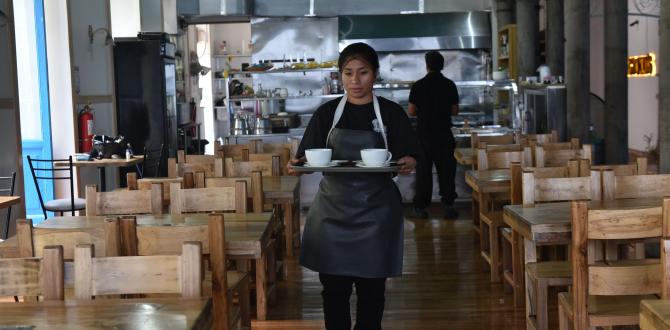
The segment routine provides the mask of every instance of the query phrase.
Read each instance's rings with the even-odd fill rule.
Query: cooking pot
[[[258,113],[265,117],[266,117],[272,114],[276,114],[283,111],[283,99],[277,98],[261,98],[257,99],[258,103]]]

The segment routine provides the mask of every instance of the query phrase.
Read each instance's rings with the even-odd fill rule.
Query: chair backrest
[[[571,138],[570,141],[564,142],[538,142],[534,140],[529,141],[529,145],[534,148],[534,147],[541,146],[546,150],[555,150],[576,149],[580,149],[581,147],[579,138]]]
[[[584,144],[581,149],[563,149],[545,150],[543,146],[536,146],[534,151],[535,155],[535,167],[564,166],[570,159],[586,159],[591,160],[591,145]]]
[[[170,183],[179,183],[183,185],[184,179],[183,177],[169,178],[162,177],[160,178],[145,178],[137,180],[134,180],[134,186],[131,187],[131,179],[128,179],[132,173],[129,173],[127,178],[128,182],[128,190],[151,190],[154,185],[157,184],[161,185],[162,194],[163,198],[163,206],[165,207],[169,206],[170,198]]]
[[[615,176],[641,175],[645,175],[648,174],[648,165],[646,157],[637,157],[635,164],[615,165],[595,165],[590,168],[603,171],[609,169],[613,171]]]
[[[522,201],[523,205],[531,205],[542,202],[550,202],[576,200],[586,199],[591,200],[601,200],[602,196],[600,178],[600,173],[597,171],[592,171],[590,177],[537,177],[533,170],[523,171],[522,178]]]
[[[175,214],[203,212],[226,211],[234,211],[238,213],[247,213],[247,203],[246,199],[247,193],[247,186],[245,181],[236,181],[235,187],[205,188],[182,189],[179,183],[173,183],[170,188],[171,192],[170,213]]]
[[[222,158],[232,158],[238,160],[245,160],[247,155],[251,153],[257,153],[262,151],[262,140],[251,140],[246,144],[220,144],[219,141],[215,142],[215,155]]]
[[[151,185],[151,190],[122,190],[106,192],[97,192],[97,185],[86,185],[86,214],[91,216],[110,215],[143,214],[153,214],[158,215],[162,214],[162,184],[155,183]]]
[[[596,252],[595,246],[608,241],[636,240],[661,237],[663,225],[661,207],[655,206],[639,206],[623,205],[617,208],[597,209],[590,209],[587,201],[573,201],[571,205],[572,239],[571,253],[573,278],[572,290],[573,298],[573,320],[575,329],[586,329],[590,328],[587,304],[590,295],[611,296],[657,294],[661,292],[663,270],[658,260],[637,260],[633,262],[617,263],[604,262],[601,258],[601,254]]]
[[[262,180],[262,173],[258,171],[253,171],[249,177],[235,177],[213,178],[209,178],[205,179],[205,188],[230,187],[235,187],[236,181],[244,181],[249,189],[247,189],[247,198],[252,198],[252,204],[251,202],[253,212],[263,212],[264,198]]]
[[[260,171],[265,176],[281,176],[280,156],[272,156],[272,160],[254,161],[236,161],[231,158],[225,158],[225,169],[226,177],[241,177],[250,176],[251,173],[255,171]]]
[[[45,246],[42,253],[42,258],[31,257],[23,258],[18,258],[0,259],[0,296],[43,296],[44,300],[64,300],[64,282],[63,249],[61,246]]]
[[[176,168],[176,176],[182,177],[187,173],[192,173],[203,172],[206,177],[220,177],[224,175],[224,165],[223,158],[211,155],[185,155],[182,149],[178,153]]]
[[[139,294],[143,293],[150,294],[154,293],[179,294],[185,298],[196,298],[202,296],[202,250],[200,242],[185,242],[182,246],[181,255],[139,256],[115,257],[94,257],[92,244],[81,244],[76,247],[75,254],[75,298],[85,300],[89,300],[98,295]]]
[[[0,177],[0,195],[7,196],[12,196],[14,193],[16,174],[16,172],[12,172],[11,176],[5,177]],[[12,206],[6,208],[7,215],[5,224],[2,236],[3,239],[7,239],[9,232],[9,228],[11,221],[11,214]]]
[[[522,178],[524,172],[532,172],[535,178],[555,178],[576,177],[580,176],[579,167],[579,160],[571,160],[566,166],[556,167],[546,167],[542,168],[534,167],[530,167],[522,168],[520,163],[516,162],[513,162],[510,168],[511,173],[510,178],[511,178],[510,187],[510,203],[513,205],[518,205],[523,204],[523,182]]]
[[[670,196],[670,174],[642,175],[616,176],[613,170],[607,169],[602,172],[603,198],[607,200],[632,198],[655,197],[659,197]]]
[[[535,143],[552,143],[559,142],[558,133],[556,130],[551,130],[551,133],[539,134],[533,134],[517,135],[516,139],[516,143],[527,145],[531,145],[535,140]]]
[[[288,163],[291,157],[291,153],[289,148],[284,148],[274,152],[256,153],[249,154],[249,161],[268,161],[272,162],[274,156],[279,156],[280,174],[283,175],[288,175],[288,170],[285,165]]]
[[[162,143],[159,148],[149,148],[145,146],[144,151],[144,157],[141,165],[141,169],[139,177],[142,178],[157,177],[161,176],[161,169],[165,161],[164,152],[165,147]]]
[[[477,133],[473,132],[471,135],[471,148],[478,148],[481,142],[484,142],[488,144],[497,145],[514,144],[514,134],[509,134],[489,136],[485,135],[481,136]]]
[[[35,159],[28,155],[27,158],[35,186],[45,219],[48,217],[44,205],[44,197],[40,189],[39,181],[44,180],[50,180],[57,181],[65,180],[69,184],[71,205],[71,214],[74,215],[75,206],[74,201],[73,167],[72,162],[72,156],[70,156],[66,159]],[[68,162],[69,165],[65,167],[56,167],[55,162]]]
[[[105,219],[103,226],[94,225],[90,226],[76,226],[76,229],[69,225],[69,219],[64,217],[61,222],[51,227],[34,227],[31,219],[18,219],[16,228],[19,256],[23,258],[32,257],[42,257],[42,252],[45,247],[55,245],[62,246],[63,250],[63,258],[66,260],[74,260],[74,251],[77,244],[94,244],[96,249],[96,255],[103,256],[118,256],[121,252],[121,247],[119,223],[117,219],[113,218]]]
[[[524,147],[522,151],[488,151],[485,149],[479,148],[477,151],[477,170],[499,169],[510,168],[512,162],[517,162],[521,163],[521,166],[532,166],[531,151],[529,147]]]
[[[293,138],[290,143],[262,143],[258,144],[260,147],[258,153],[280,153],[284,149],[289,149],[289,155],[292,156],[296,154],[299,144],[299,140]]]

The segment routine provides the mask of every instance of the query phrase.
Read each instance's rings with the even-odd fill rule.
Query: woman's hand
[[[410,174],[412,171],[416,166],[416,159],[410,156],[406,156],[401,158],[397,161],[397,162],[400,167],[399,174],[404,175]]]
[[[290,160],[289,161],[286,166],[288,174],[294,176],[299,176],[305,173],[305,172],[295,172],[291,166],[301,162],[303,162],[305,161],[305,157],[304,156],[299,158],[294,158]]]

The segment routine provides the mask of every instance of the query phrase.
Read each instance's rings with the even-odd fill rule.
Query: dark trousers
[[[424,209],[431,203],[433,186],[433,180],[432,169],[434,164],[438,174],[439,190],[441,201],[444,205],[452,205],[457,196],[455,188],[456,161],[454,157],[454,139],[451,134],[443,138],[420,138],[420,146],[424,155],[417,160],[414,205],[417,208]]]
[[[385,296],[385,284],[386,278],[365,278],[335,275],[320,273],[319,278],[323,287],[322,296],[326,329],[331,330],[351,330],[351,325],[350,304],[349,300],[352,292],[352,283],[356,288],[357,302],[355,330],[370,330],[381,329],[381,322],[384,310]]]

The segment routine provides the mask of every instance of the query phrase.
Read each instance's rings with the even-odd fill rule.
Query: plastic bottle
[[[130,143],[128,143],[127,146],[125,153],[125,156],[126,160],[131,160],[133,154]]]

